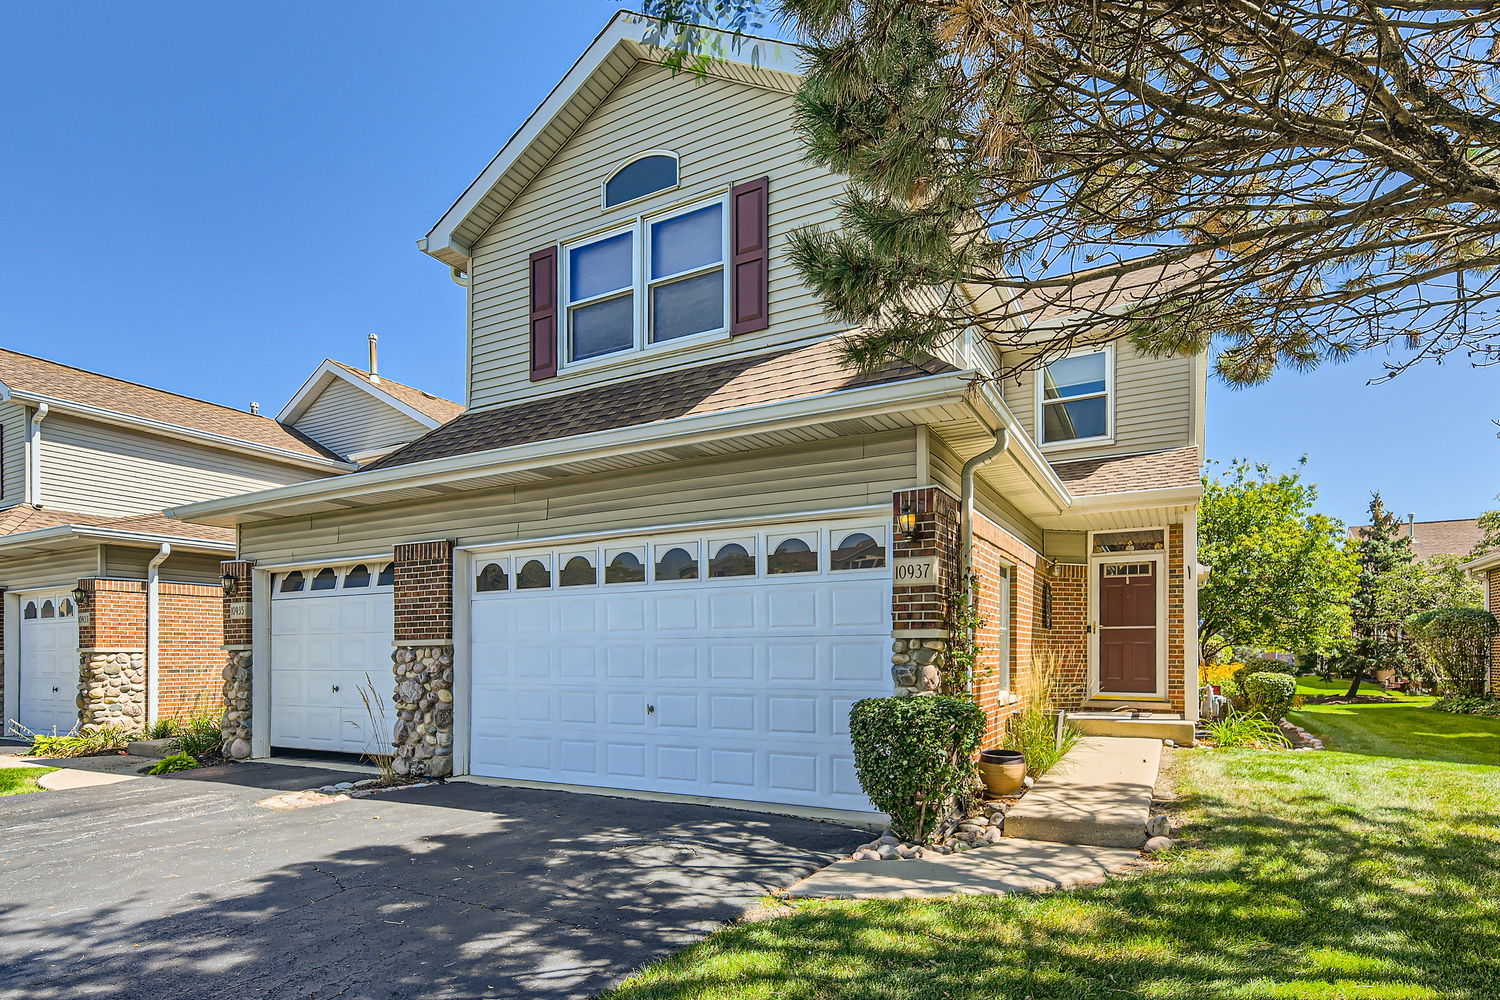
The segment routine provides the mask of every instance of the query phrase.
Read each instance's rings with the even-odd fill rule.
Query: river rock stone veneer
[[[242,760],[251,756],[251,712],[252,654],[249,649],[227,651],[226,663],[223,669],[225,710],[221,722],[221,731],[224,741],[224,754],[231,759]]]
[[[97,650],[81,652],[79,687],[76,703],[80,711],[80,724],[85,727],[108,725],[135,730],[142,725],[146,712],[145,655],[143,651],[117,651]]]
[[[396,647],[392,654],[397,717],[392,740],[394,751],[393,769],[397,775],[447,777],[453,773],[453,645],[405,645]]]
[[[896,696],[916,696],[937,694],[942,686],[943,671],[946,665],[948,644],[946,640],[930,638],[894,639],[892,658],[892,677]]]

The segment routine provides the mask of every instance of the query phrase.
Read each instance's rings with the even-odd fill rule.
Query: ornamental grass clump
[[[891,834],[909,843],[922,843],[947,813],[949,801],[972,792],[977,782],[974,759],[985,729],[985,713],[969,698],[951,696],[870,698],[854,703],[850,713],[850,735],[858,781],[876,808],[891,815]]]
[[[1064,717],[1060,720],[1062,674],[1067,661],[1057,651],[1048,649],[1033,654],[1022,707],[1007,719],[1001,747],[1021,753],[1026,762],[1028,774],[1033,778],[1039,778],[1053,768],[1078,744],[1084,734]]]
[[[136,738],[134,731],[115,725],[98,725],[64,734],[41,734],[35,733],[18,724],[12,723],[14,732],[33,743],[24,756],[56,758],[105,755],[125,750],[129,742]]]

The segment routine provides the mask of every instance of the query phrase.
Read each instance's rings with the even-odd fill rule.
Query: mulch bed
[[[1400,699],[1385,695],[1372,695],[1360,694],[1351,698],[1341,695],[1329,695],[1308,697],[1304,698],[1304,704],[1317,705],[1379,704],[1397,703]]]

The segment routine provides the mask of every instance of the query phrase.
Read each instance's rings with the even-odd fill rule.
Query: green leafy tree
[[[1364,674],[1379,669],[1392,669],[1407,673],[1417,665],[1414,651],[1404,631],[1405,619],[1416,610],[1408,605],[1412,591],[1401,582],[1410,576],[1415,558],[1404,522],[1387,509],[1380,494],[1375,492],[1369,507],[1369,524],[1359,531],[1356,544],[1359,563],[1358,583],[1350,604],[1353,640],[1342,664],[1353,674],[1347,697],[1357,695]]]
[[[1358,569],[1347,545],[1343,524],[1315,511],[1317,486],[1303,481],[1299,472],[1274,474],[1267,465],[1236,460],[1221,475],[1204,477],[1204,493],[1198,508],[1199,559],[1213,568],[1199,591],[1199,644],[1203,660],[1210,661],[1230,646],[1323,653],[1335,649],[1349,632],[1349,599],[1354,590]]]
[[[1368,4],[1219,0],[784,0],[647,0],[644,10],[679,20],[656,33],[678,63],[703,23],[738,24],[777,13],[807,50],[807,72],[798,97],[799,124],[811,159],[851,179],[838,225],[794,237],[794,259],[831,314],[857,332],[846,341],[850,358],[866,367],[931,351],[977,327],[1005,351],[1000,378],[1043,363],[1079,345],[1127,338],[1148,353],[1201,352],[1213,344],[1218,372],[1233,383],[1261,382],[1279,366],[1301,368],[1390,347],[1388,371],[1456,350],[1500,356],[1500,105],[1495,87],[1500,8],[1493,0],[1412,0]]]
[[[1490,553],[1500,549],[1500,510],[1491,510],[1480,515],[1477,521],[1478,527],[1482,534],[1480,541],[1476,543],[1470,554],[1470,558],[1476,558]]]

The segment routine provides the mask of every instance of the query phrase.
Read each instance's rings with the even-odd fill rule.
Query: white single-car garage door
[[[389,752],[394,715],[391,660],[394,613],[390,564],[312,567],[275,574],[272,579],[270,698],[270,742],[273,747],[350,753]],[[366,698],[376,707],[378,719],[373,725]]]
[[[77,621],[74,606],[68,591],[26,595],[21,598],[19,694],[17,722],[31,732],[48,734],[71,732],[78,723],[79,646]]]
[[[850,705],[861,698],[889,695],[890,585],[882,523],[755,528],[722,535],[669,535],[596,546],[523,550],[476,556],[472,614],[472,695],[470,771],[482,775],[850,809],[871,809],[855,777],[846,724]]]

